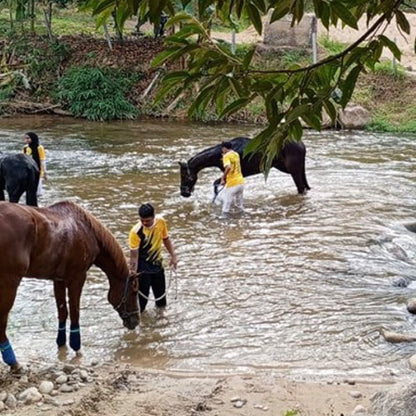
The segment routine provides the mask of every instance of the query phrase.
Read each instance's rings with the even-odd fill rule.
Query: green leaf
[[[330,7],[334,10],[337,16],[345,23],[349,26],[353,28],[358,30],[357,21],[357,20],[349,10],[350,9],[346,8],[341,2],[335,1],[330,3]]]
[[[192,44],[182,48],[174,48],[168,49],[158,54],[154,59],[151,66],[153,68],[160,66],[163,63],[169,60],[174,60],[185,54],[189,53],[194,50],[198,48],[199,46],[195,44]]]
[[[107,9],[111,9],[112,10],[115,8],[116,4],[115,0],[102,0],[97,6],[97,7],[93,9],[93,16],[98,15]]]
[[[336,121],[337,115],[337,111],[335,106],[330,99],[323,101],[323,103],[324,107],[328,115],[333,123]]]
[[[203,89],[198,95],[195,100],[191,105],[188,111],[188,115],[191,116],[197,112],[203,110],[207,106],[209,101],[212,97],[213,93],[214,93],[215,85],[209,85],[209,86]]]
[[[404,13],[399,10],[396,10],[395,15],[396,13],[396,20],[398,25],[406,34],[410,34],[410,25],[408,20],[404,14]]]
[[[295,5],[293,12],[293,22],[295,21],[300,22],[304,14],[304,0],[296,0]]]
[[[243,67],[245,70],[248,69],[249,66],[251,62],[255,52],[256,48],[254,47],[252,47],[246,54],[243,59]]]
[[[247,3],[246,10],[250,20],[258,33],[259,34],[261,35],[262,31],[262,22],[261,17],[259,11],[256,6],[251,3]]]
[[[312,106],[309,104],[301,104],[303,105],[296,106],[293,110],[289,111],[289,112],[286,118],[287,123],[290,123],[295,120],[302,116],[302,115],[307,113],[311,111]]]
[[[362,69],[362,65],[358,65],[352,69],[349,73],[344,83],[343,82],[342,95],[340,102],[343,108],[345,108],[351,97],[354,90],[357,79]]]
[[[379,38],[384,45],[389,48],[392,53],[395,57],[396,59],[400,60],[401,58],[401,52],[395,43],[385,36],[383,35],[379,35]]]
[[[181,22],[183,23],[189,21],[193,21],[194,19],[192,16],[185,12],[182,12],[175,14],[173,17],[169,18],[167,22],[166,23],[166,27],[169,27]]]
[[[283,17],[287,15],[291,8],[293,0],[280,0],[276,5],[272,14],[270,21],[271,24],[275,21],[279,20]]]
[[[189,73],[186,71],[174,71],[176,72],[172,72],[165,75],[163,79],[163,82],[170,82],[168,83],[182,81],[189,77]]]
[[[245,98],[240,98],[234,101],[225,108],[220,115],[220,118],[227,116],[236,112],[247,105],[251,100],[251,97],[243,97]]]
[[[267,6],[265,0],[252,0],[253,2],[256,6],[259,11],[263,14],[265,14],[267,11]]]
[[[302,137],[303,133],[303,128],[299,120],[294,120],[289,126],[288,132],[289,134],[290,139],[297,140],[295,141],[300,141]]]
[[[319,113],[315,112],[317,110],[303,114],[302,114],[301,118],[311,127],[316,130],[321,130],[321,118],[320,107],[319,109]]]

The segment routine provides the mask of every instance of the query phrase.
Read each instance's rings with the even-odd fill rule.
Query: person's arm
[[[42,173],[43,171],[43,179],[47,180],[46,162],[45,160],[40,160],[41,170]]]
[[[224,185],[226,184],[226,179],[227,175],[229,172],[231,168],[230,165],[226,165],[224,171],[223,176],[221,178],[221,184]]]
[[[43,177],[46,181],[47,180],[46,163],[46,158],[45,151],[43,147],[44,146],[39,146],[38,149],[39,157],[40,161],[40,165],[41,173],[43,173]]]
[[[130,250],[129,268],[129,272],[132,274],[137,273],[138,265],[138,259],[140,244],[140,238],[138,237],[136,225],[130,230],[129,234],[128,243]]]
[[[130,250],[130,254],[129,269],[131,274],[135,273],[137,272],[138,264],[138,257],[139,249],[133,249],[135,250]]]
[[[178,263],[175,251],[172,243],[169,237],[168,237],[164,239],[163,240],[164,245],[169,253],[171,258],[170,260],[170,264],[175,270],[177,267],[177,263]]]

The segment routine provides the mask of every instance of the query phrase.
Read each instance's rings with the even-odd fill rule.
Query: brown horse
[[[59,323],[57,341],[58,346],[66,345],[66,322],[68,314],[66,294],[69,300],[70,330],[69,342],[72,349],[78,351],[81,346],[79,319],[81,293],[88,269],[94,264],[103,270],[109,279],[109,287],[108,299],[119,314],[127,328],[134,329],[139,323],[137,296],[137,275],[129,275],[129,268],[121,248],[112,234],[94,217],[79,206],[71,202],[63,201],[45,208],[36,208],[0,201],[0,348],[4,362],[14,370],[18,369],[19,365],[6,335],[7,318],[15,300],[17,289],[23,276],[30,278],[53,280]]]

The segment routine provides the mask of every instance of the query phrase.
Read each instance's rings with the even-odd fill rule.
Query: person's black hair
[[[147,203],[140,206],[138,212],[140,217],[143,218],[147,218],[154,217],[155,215],[154,207],[149,203]]]
[[[39,138],[36,133],[30,132],[29,132],[25,134],[31,139],[31,143],[29,144],[29,148],[30,146],[32,152],[32,156],[37,165],[40,171],[41,166],[40,159],[38,150],[39,142]]]
[[[224,141],[221,143],[221,147],[224,147],[228,149],[232,149],[232,143],[229,141]]]

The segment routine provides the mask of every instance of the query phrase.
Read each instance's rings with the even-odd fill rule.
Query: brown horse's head
[[[125,327],[131,330],[136,328],[139,323],[138,294],[137,296],[138,288],[138,274],[131,274],[126,279],[123,287],[114,285],[110,286],[108,297],[109,301],[118,313],[122,320]]]
[[[193,191],[195,184],[197,181],[197,173],[189,167],[189,164],[185,162],[179,162],[180,167],[181,183],[180,187],[181,195],[184,197],[190,197]]]

